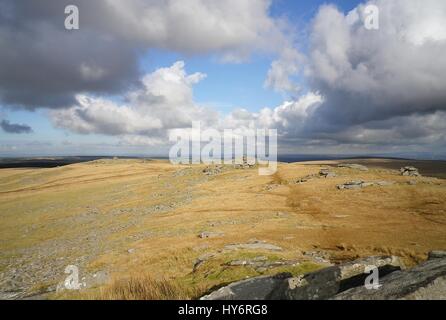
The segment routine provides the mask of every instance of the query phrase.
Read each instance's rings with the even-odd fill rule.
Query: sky
[[[279,131],[279,154],[381,155],[439,159],[446,159],[446,4],[444,0],[299,1],[275,0],[187,0],[183,1],[157,0],[38,0],[0,0],[0,156],[129,155],[166,156],[171,145],[167,136],[172,130],[191,127],[192,121],[201,121],[203,128],[228,129],[270,128]],[[79,10],[79,30],[65,29],[65,6],[75,4]],[[371,6],[380,10],[377,29],[366,28]]]

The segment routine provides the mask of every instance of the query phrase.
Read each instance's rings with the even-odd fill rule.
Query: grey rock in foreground
[[[264,300],[269,299],[269,296],[274,289],[285,279],[291,277],[291,274],[287,273],[284,273],[273,276],[262,276],[236,282],[221,288],[201,298],[200,300]]]
[[[247,300],[252,299],[256,300],[271,299],[304,300],[330,299],[341,300],[394,300],[401,299],[414,300],[425,299],[446,300],[446,251],[431,251],[429,255],[429,260],[411,269],[405,270],[403,264],[398,257],[391,256],[385,257],[370,257],[356,260],[352,262],[326,268],[293,278],[290,274],[280,274],[276,276],[265,276],[253,278],[233,283],[218,290],[202,298],[204,300]],[[368,273],[364,273],[367,266],[376,266],[379,271],[379,281],[380,287],[376,289],[367,289],[364,285]]]
[[[342,300],[433,300],[446,300],[446,257],[441,258],[433,258],[425,262],[410,270],[404,271],[397,271],[380,279],[381,288],[377,289],[367,290],[364,286],[356,287],[336,295],[333,299]]]
[[[433,251],[429,252],[428,257],[429,260],[434,259],[442,258],[446,258],[446,251],[445,251],[435,250],[437,251]]]
[[[233,283],[216,291],[202,298],[204,300],[238,300],[251,299],[255,300],[264,299],[308,300],[321,299],[327,299],[342,291],[355,286],[363,284],[367,274],[364,274],[365,266],[374,265],[384,274],[400,269],[404,266],[397,257],[390,257],[371,257],[358,260],[338,266],[329,267],[297,277],[293,277],[289,274],[280,274],[276,276],[265,276],[257,277]]]
[[[305,274],[300,276],[287,279],[280,284],[271,294],[271,299],[290,300],[313,300],[328,299],[340,292],[352,287],[363,285],[367,276],[364,272],[368,266],[376,266],[381,274],[387,274],[405,267],[399,258],[392,256],[388,257],[376,256],[356,260],[352,262],[330,267],[317,271]]]

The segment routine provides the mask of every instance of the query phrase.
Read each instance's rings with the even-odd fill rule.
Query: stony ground
[[[108,282],[137,274],[168,278],[205,292],[216,286],[248,277],[285,271],[297,274],[341,261],[369,255],[390,254],[401,256],[408,265],[424,260],[428,251],[446,248],[446,185],[443,168],[433,161],[430,167],[423,162],[420,177],[402,176],[399,170],[400,165],[418,165],[386,160],[361,160],[367,168],[347,166],[339,167],[337,162],[321,162],[280,164],[278,172],[272,176],[259,176],[256,168],[189,166],[175,166],[163,161],[135,160],[99,160],[91,162],[50,169],[0,169],[0,298],[66,298],[83,296],[83,291],[93,294]],[[81,279],[90,288],[79,292],[55,292],[67,275],[63,272],[68,265],[78,266]]]

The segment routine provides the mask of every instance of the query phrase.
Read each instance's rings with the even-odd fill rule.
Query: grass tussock
[[[123,279],[115,280],[113,283],[106,287],[102,288],[99,293],[99,297],[94,297],[104,300],[177,300],[194,299],[199,296],[199,290],[179,283],[174,280],[169,280],[164,278],[160,279],[154,279],[151,275],[141,275],[133,276]]]

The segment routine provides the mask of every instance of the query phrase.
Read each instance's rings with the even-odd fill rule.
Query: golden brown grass
[[[186,286],[179,283],[174,280],[169,280],[165,278],[155,279],[151,276],[146,274],[139,274],[141,275],[132,276],[124,279],[116,280],[111,284],[101,289],[97,295],[92,295],[90,298],[104,300],[175,300],[194,299],[198,297],[200,292],[195,288]]]
[[[73,240],[66,250],[56,255],[42,256],[37,260],[51,262],[63,256],[65,264],[75,264],[75,258],[89,253],[83,245],[89,232],[99,232],[98,244],[113,244],[109,250],[98,250],[93,259],[80,269],[81,274],[107,270],[118,280],[106,288],[92,290],[95,298],[128,299],[191,297],[228,282],[254,276],[288,270],[271,269],[264,274],[247,267],[228,268],[226,264],[229,260],[266,256],[271,259],[298,260],[304,259],[302,251],[321,250],[329,252],[333,258],[339,260],[377,254],[394,254],[402,256],[409,263],[415,263],[425,258],[428,251],[435,249],[446,249],[446,181],[441,179],[401,177],[397,171],[384,168],[371,168],[368,172],[332,167],[338,176],[332,179],[314,179],[302,184],[295,184],[296,179],[317,173],[321,168],[335,163],[311,163],[279,164],[279,172],[273,176],[259,176],[257,170],[231,170],[210,178],[204,177],[200,168],[189,175],[172,176],[180,168],[161,161],[145,162],[131,160],[86,163],[51,169],[0,170],[0,268],[2,272],[21,250],[55,241]],[[284,249],[270,257],[268,252],[226,252],[211,259],[194,273],[193,266],[197,258],[205,254],[219,252],[229,243],[243,243],[255,238],[280,246]],[[396,181],[394,185],[383,187],[371,187],[360,190],[337,190],[335,185],[355,179]],[[144,213],[144,209],[175,202],[182,202],[166,211]],[[201,239],[197,235],[203,231],[224,232],[224,237]],[[185,203],[180,200],[187,192],[190,198]],[[418,185],[408,185],[409,180],[416,180]],[[88,215],[90,209],[95,208],[96,214]],[[135,249],[132,254],[127,253],[130,248]],[[31,257],[29,262],[37,262]]]

